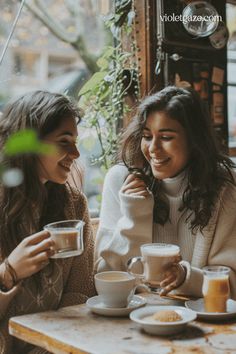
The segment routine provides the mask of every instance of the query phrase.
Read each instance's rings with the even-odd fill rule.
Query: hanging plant
[[[130,35],[132,31],[132,22],[135,14],[133,8],[133,2],[130,0],[116,1],[116,6],[115,13],[106,17],[105,24],[111,31],[116,45],[113,47],[107,47],[102,55],[97,62],[99,69],[83,87],[79,92],[80,100],[80,105],[84,108],[85,114],[83,119],[86,125],[98,140],[100,149],[96,155],[92,156],[91,161],[94,164],[99,164],[104,171],[112,165],[117,148],[117,143],[120,132],[122,120],[130,109],[125,101],[125,99],[130,89],[135,87],[135,95],[137,100],[140,98],[137,67],[134,53],[135,49],[134,42],[129,51],[123,49],[121,37]],[[85,144],[89,139],[86,133],[84,140]]]

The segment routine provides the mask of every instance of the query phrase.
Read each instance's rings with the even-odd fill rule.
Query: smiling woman
[[[16,315],[55,309],[59,307],[82,303],[94,294],[93,277],[93,239],[86,198],[78,189],[73,189],[68,181],[74,167],[75,161],[79,156],[79,152],[76,147],[77,131],[77,124],[80,120],[78,109],[68,98],[60,94],[43,91],[36,91],[22,96],[8,105],[0,118],[0,148],[4,148],[8,136],[22,129],[34,129],[39,139],[53,147],[48,155],[26,154],[5,157],[5,164],[13,168],[20,168],[24,176],[23,183],[12,188],[0,187],[0,195],[1,214],[0,221],[0,343],[1,353],[19,352],[26,353],[31,349],[24,343],[20,341],[13,342],[12,338],[8,334],[7,326],[9,317]],[[83,220],[84,224],[83,234],[84,248],[82,255],[64,259],[53,259],[55,245],[48,231],[43,230],[44,225],[61,220]]]
[[[165,269],[164,277],[160,284],[163,295],[174,289],[198,297],[202,296],[203,266],[222,264],[231,268],[231,296],[236,299],[236,273],[235,260],[236,242],[232,234],[236,227],[236,179],[233,162],[219,150],[213,132],[210,119],[203,103],[196,92],[172,86],[145,98],[138,108],[137,114],[124,132],[120,156],[121,164],[113,167],[106,176],[104,186],[99,230],[96,239],[95,255],[97,271],[126,269],[129,258],[140,255],[140,247],[144,244],[156,243],[175,244],[179,246],[182,258]],[[161,274],[156,273],[156,279]]]
[[[144,127],[141,143],[141,149],[144,156],[149,163],[154,177],[161,180],[165,178],[173,177],[179,174],[187,165],[189,158],[189,154],[187,137],[184,129],[179,122],[168,117],[167,113],[161,112],[155,112],[150,114]]]
[[[55,145],[57,149],[57,153],[48,155],[41,156],[39,159],[39,175],[42,182],[44,183],[50,180],[56,183],[62,184],[66,182],[72,166],[74,160],[78,158],[80,154],[76,146],[76,140],[78,135],[76,122],[73,117],[67,117],[54,131],[46,135],[43,139],[46,142]]]

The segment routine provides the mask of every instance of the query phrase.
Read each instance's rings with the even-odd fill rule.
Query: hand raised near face
[[[136,196],[143,196],[145,197],[151,194],[149,192],[145,183],[141,178],[134,174],[129,174],[124,183],[121,189],[121,191],[122,193]]]
[[[52,249],[54,245],[54,241],[50,239],[50,235],[48,231],[41,231],[25,238],[21,242],[11,253],[8,258],[9,263],[14,269],[16,273],[18,281],[30,276],[34,274],[43,268],[48,264],[49,257],[55,253]]]

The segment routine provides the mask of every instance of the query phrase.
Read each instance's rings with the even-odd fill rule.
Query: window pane
[[[40,21],[25,5],[22,11],[0,68],[0,111],[9,99],[25,92],[40,89],[44,89],[56,92],[62,92],[72,96],[77,100],[79,91],[86,81],[92,74],[91,70],[87,64],[85,55],[76,49],[77,40],[82,37],[88,55],[94,58],[99,56],[108,40],[101,14],[101,10],[106,12],[109,7],[109,0],[37,0],[44,7],[51,25],[58,36],[54,35],[47,24]],[[20,0],[1,0],[0,45],[0,55],[2,52],[20,6]],[[87,144],[92,146],[91,150],[83,145],[81,158],[86,166],[86,172],[88,176],[98,176],[99,167],[93,167],[90,171],[90,156],[99,151],[97,135],[93,134],[92,138],[95,142],[90,143],[90,134],[86,133]],[[93,208],[97,207],[95,195],[101,193],[97,182],[90,181],[92,178],[85,177],[85,188],[87,195],[91,197]],[[74,41],[73,46],[68,41]],[[44,16],[44,22],[48,19]]]

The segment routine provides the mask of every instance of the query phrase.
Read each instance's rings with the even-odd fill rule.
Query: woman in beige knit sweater
[[[24,175],[23,183],[18,186],[10,188],[1,186],[0,197],[1,210],[0,227],[0,353],[40,353],[45,352],[15,339],[8,334],[8,321],[11,316],[48,310],[53,310],[63,306],[67,306],[85,302],[88,297],[94,295],[93,272],[93,240],[86,199],[82,193],[72,188],[67,181],[73,166],[74,160],[79,157],[79,152],[76,147],[77,131],[77,124],[80,120],[79,113],[75,106],[64,96],[43,91],[37,91],[24,95],[7,106],[0,120],[0,144],[2,149],[8,136],[20,129],[31,128],[36,131],[39,139],[55,147],[54,153],[47,155],[38,155],[28,154],[6,159],[7,166],[20,168]],[[45,224],[64,219],[79,219],[84,221],[84,251],[82,255],[63,259],[53,259],[49,258],[54,254],[54,245],[47,231],[42,231]]]
[[[137,114],[124,133],[122,151],[123,164],[114,166],[106,175],[103,192],[100,225],[96,239],[95,255],[97,271],[120,269],[126,270],[128,258],[140,255],[140,245],[155,242],[166,243],[179,245],[183,261],[171,268],[162,283],[164,294],[174,289],[198,297],[202,296],[203,267],[207,265],[224,265],[231,268],[230,277],[231,297],[236,299],[236,191],[234,165],[228,157],[221,153],[216,144],[209,117],[201,101],[195,92],[177,87],[168,87],[153,95],[148,97],[141,103]]]

